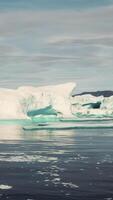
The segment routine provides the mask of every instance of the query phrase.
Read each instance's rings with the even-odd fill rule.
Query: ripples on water
[[[86,129],[58,131],[23,131],[21,126],[5,125],[0,125],[0,140],[0,199],[23,200],[33,200],[37,199],[44,200],[72,200],[91,200],[93,199],[98,200],[102,199],[111,200],[113,199],[113,129]]]

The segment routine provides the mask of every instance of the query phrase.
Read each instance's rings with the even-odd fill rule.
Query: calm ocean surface
[[[113,129],[86,129],[58,131],[23,131],[21,126],[1,125],[0,128],[0,199],[19,200],[72,200],[112,200],[113,198]]]

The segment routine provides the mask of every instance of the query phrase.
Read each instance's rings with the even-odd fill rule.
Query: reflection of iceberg
[[[0,143],[1,143],[5,140],[9,141],[12,140],[13,140],[13,143],[17,141],[18,140],[22,140],[23,139],[21,130],[20,126],[16,125],[11,125],[7,126],[2,124],[0,127]]]

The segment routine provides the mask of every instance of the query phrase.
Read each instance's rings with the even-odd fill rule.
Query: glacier
[[[63,84],[46,86],[35,87],[29,86],[23,86],[16,89],[11,89],[1,88],[0,91],[0,119],[2,120],[13,119],[31,119],[35,121],[39,120],[40,121],[44,121],[44,122],[49,120],[52,121],[62,120],[62,121],[67,119],[68,122],[69,118],[71,120],[91,118],[113,118],[113,96],[107,97],[102,96],[104,95],[98,96],[94,96],[90,94],[78,95],[74,96],[73,97],[72,92],[75,87],[76,90],[76,83],[72,82],[71,82]]]

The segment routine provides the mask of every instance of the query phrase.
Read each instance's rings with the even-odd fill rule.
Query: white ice
[[[71,92],[76,85],[75,83],[67,83],[65,84],[49,86],[33,87],[29,86],[23,87],[19,87],[19,88],[15,90],[9,89],[0,89],[0,119],[23,119],[27,118],[27,114],[26,114],[29,110],[43,108],[51,104],[52,104],[53,108],[62,113],[64,117],[65,116],[68,117],[72,116],[70,108],[71,104],[70,99]]]
[[[97,117],[106,116],[113,116],[113,96],[106,98],[108,97],[98,96],[100,97],[95,97],[91,95],[85,95],[72,97],[71,95],[72,91],[76,86],[76,84],[72,82],[68,83],[58,85],[44,86],[36,87],[28,86],[20,87],[15,90],[11,89],[7,89],[1,88],[0,91],[0,119],[23,119],[30,118],[27,116],[27,112],[32,110],[37,109],[43,108],[50,105],[57,111],[61,113],[64,118],[72,118],[83,116],[88,116],[90,117],[92,115]],[[95,103],[99,101],[100,103],[101,101],[101,105],[99,109],[94,109],[87,106],[83,106],[83,104],[91,103]]]
[[[0,187],[1,190],[5,190],[12,189],[12,186],[1,184]]]

